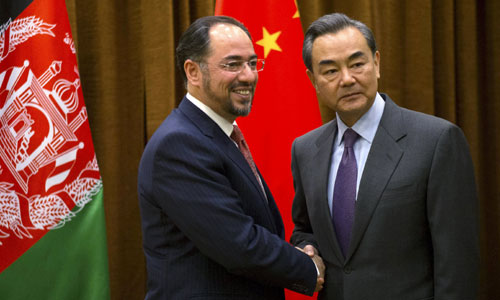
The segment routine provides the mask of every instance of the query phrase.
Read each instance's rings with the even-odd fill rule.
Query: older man
[[[371,30],[365,25],[342,14],[325,15],[312,23],[305,35],[303,56],[309,78],[316,89],[319,99],[336,112],[336,119],[295,140],[292,151],[292,168],[296,191],[292,211],[295,228],[291,239],[293,244],[319,251],[326,265],[325,288],[320,292],[319,299],[344,300],[475,299],[478,285],[478,247],[477,202],[473,168],[466,140],[461,130],[448,121],[399,107],[387,95],[378,93],[378,80],[380,76],[380,56]]]

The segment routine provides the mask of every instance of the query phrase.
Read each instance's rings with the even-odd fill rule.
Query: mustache
[[[252,88],[252,90],[255,90],[256,84],[240,82],[239,83],[235,83],[230,86],[232,90],[233,89],[238,88],[243,88],[247,87],[248,88]]]

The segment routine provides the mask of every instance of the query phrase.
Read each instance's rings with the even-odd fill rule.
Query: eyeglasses
[[[234,73],[238,73],[242,72],[245,67],[245,63],[249,67],[251,71],[255,72],[259,72],[263,70],[264,68],[265,63],[264,59],[253,59],[249,61],[240,61],[242,60],[231,61],[224,63],[219,64],[221,68],[225,70],[226,71]]]

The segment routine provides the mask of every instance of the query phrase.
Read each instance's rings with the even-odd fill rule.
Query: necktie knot
[[[359,135],[353,130],[350,128],[349,128],[345,131],[344,136],[344,147],[351,148],[352,148],[357,139]]]
[[[244,141],[243,135],[241,131],[237,125],[233,125],[233,130],[230,136],[230,138],[234,141],[239,145],[242,141],[243,139]]]

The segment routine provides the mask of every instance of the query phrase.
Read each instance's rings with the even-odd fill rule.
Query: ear
[[[199,64],[189,59],[187,59],[184,63],[184,71],[185,71],[188,83],[194,86],[200,86],[202,82],[202,74],[201,69]]]
[[[316,91],[318,91],[318,90],[317,86],[315,82],[315,78],[313,72],[308,69],[306,69],[306,73]]]
[[[376,69],[377,79],[380,79],[380,55],[379,51],[376,51],[374,57],[374,62]]]

